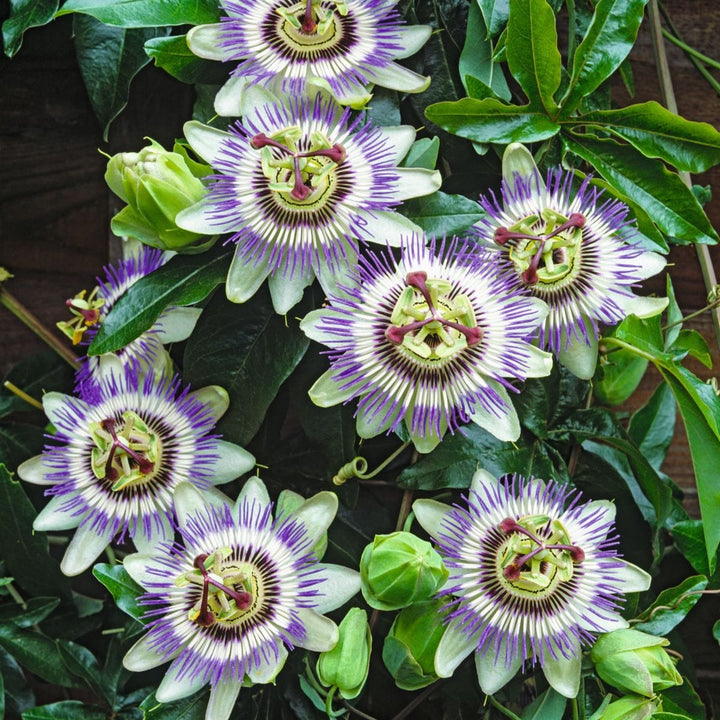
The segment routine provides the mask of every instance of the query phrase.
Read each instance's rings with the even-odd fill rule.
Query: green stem
[[[395,529],[396,531],[400,531],[402,529],[406,519],[409,515],[413,499],[413,491],[410,489],[405,489],[403,495]]]
[[[613,344],[629,351],[634,354],[644,358],[651,362],[655,363],[655,358],[651,355],[643,351],[629,343],[612,336],[603,339],[603,342]]]
[[[720,69],[720,62],[705,55],[687,44],[673,34],[663,28],[662,33],[665,38],[680,48],[688,54],[696,58],[702,62],[716,69]]]
[[[436,682],[426,688],[423,692],[418,695],[404,708],[391,719],[393,720],[403,720],[407,717],[433,693],[438,687],[439,683]]]
[[[493,695],[487,695],[486,697],[492,705],[504,715],[512,720],[521,720],[521,718],[503,705],[495,699]]]
[[[579,720],[579,707],[577,697],[574,697],[571,702],[572,712],[572,716],[573,720]]]
[[[27,607],[27,605],[20,594],[15,588],[12,583],[10,583],[4,586],[9,594],[13,600],[25,610]]]
[[[357,457],[342,467],[333,478],[334,485],[342,485],[349,479],[354,477],[364,481],[371,479],[381,472],[405,450],[410,444],[410,442],[406,442],[399,447],[378,466],[372,472],[367,472],[368,463],[363,457]]]
[[[4,387],[21,399],[32,406],[40,410],[44,410],[42,403],[29,395],[10,381],[6,380],[3,384]]]
[[[677,325],[681,325],[687,321],[699,316],[708,311],[716,308],[720,306],[720,298],[711,303],[706,304],[704,307],[687,315],[672,323],[662,326],[661,330],[665,331]]]

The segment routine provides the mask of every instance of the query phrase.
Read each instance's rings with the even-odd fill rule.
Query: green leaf
[[[532,109],[542,108],[547,115],[552,115],[558,110],[554,95],[560,84],[562,68],[555,23],[555,14],[546,0],[510,0],[510,11],[507,29],[507,61],[510,72],[520,85],[528,98]]]
[[[233,250],[225,250],[220,252],[197,255],[178,255],[152,273],[135,282],[118,301],[102,323],[96,336],[87,352],[93,355],[113,352],[123,347],[150,328],[165,309],[172,306],[185,306],[199,302],[207,297],[217,285],[224,282]]]
[[[286,319],[275,313],[267,290],[265,285],[250,301],[239,305],[228,302],[222,294],[216,294],[207,306],[186,346],[183,365],[185,379],[196,388],[213,383],[224,387],[230,395],[230,407],[218,426],[218,430],[228,439],[241,445],[247,444],[259,429],[267,410],[282,384],[301,360],[310,342],[301,330],[295,317],[302,317],[310,308],[311,292],[307,292],[304,302],[292,309],[293,316]]]
[[[195,25],[219,22],[219,7],[216,0],[67,0],[57,14],[59,16],[71,13],[82,13],[91,16],[105,24],[128,28],[149,28],[162,26]]]
[[[74,678],[66,669],[56,646],[55,641],[37,632],[11,625],[0,626],[0,646],[13,656],[24,668],[38,676],[47,682],[59,685],[63,687],[73,687],[77,684]]]
[[[107,713],[101,708],[78,701],[74,700],[67,700],[34,708],[26,711],[22,715],[22,720],[107,720]]]
[[[499,33],[504,27],[507,22],[509,14],[509,0],[476,0],[483,17],[488,36],[493,37]]]
[[[598,400],[604,405],[615,406],[619,405],[629,398],[639,385],[644,375],[648,365],[648,360],[637,356],[622,348],[605,355],[601,355],[598,370],[594,384],[594,392]]]
[[[191,52],[187,44],[185,35],[166,37],[157,37],[149,39],[145,44],[145,52],[154,62],[156,66],[160,67],[173,77],[185,83],[194,84],[222,84],[227,78],[227,69],[220,63],[202,59]]]
[[[637,630],[658,636],[665,636],[682,621],[699,600],[702,592],[707,586],[707,578],[702,575],[686,578],[680,585],[665,590],[661,592],[651,606],[637,617],[642,621],[632,626]]]
[[[15,659],[0,646],[0,674],[3,680],[6,709],[17,714],[35,705],[35,698],[22,669]]]
[[[74,373],[69,364],[54,351],[50,349],[27,355],[11,369],[4,379],[11,382],[36,400],[41,401],[43,392],[54,390],[68,393],[72,391],[74,382]],[[4,386],[0,386],[0,417],[14,411],[26,412],[32,408],[27,402],[14,394]]]
[[[0,623],[5,623],[10,622],[18,627],[30,627],[41,622],[50,615],[60,602],[60,598],[48,597],[35,597],[27,600],[24,607],[15,603],[8,605],[4,605],[0,607]]]
[[[141,621],[146,609],[138,604],[138,599],[146,592],[130,576],[121,564],[113,565],[102,563],[98,563],[93,566],[92,572],[95,578],[106,587],[111,594],[117,607],[135,619]]]
[[[473,98],[464,98],[454,102],[440,102],[426,107],[425,115],[431,121],[451,133],[478,142],[490,142],[504,144],[515,142],[529,143],[547,139],[558,133],[560,126],[543,113],[532,111],[529,106],[521,106],[509,105],[493,98],[480,100]]]
[[[70,599],[71,595],[69,581],[61,572],[57,561],[49,555],[47,537],[42,533],[35,533],[31,526],[37,514],[19,482],[13,480],[4,467],[0,465],[0,507],[4,508],[3,522],[0,523],[0,546],[3,550],[3,556],[9,572],[20,586],[33,595],[42,596],[51,593],[60,597]]]
[[[672,535],[679,550],[697,572],[710,578],[714,574],[717,568],[717,553],[709,563],[705,546],[703,524],[701,520],[691,519],[677,522],[673,526],[671,530]]]
[[[139,706],[144,713],[143,720],[205,720],[205,714],[210,690],[205,689],[179,701],[160,704],[155,698],[154,693],[147,697]]]
[[[44,444],[44,437],[42,427],[25,423],[7,423],[0,425],[0,462],[10,467],[15,468],[22,462],[32,456],[40,453]]]
[[[90,650],[73,642],[65,640],[58,640],[57,645],[63,661],[70,672],[84,681],[97,697],[102,698],[110,705],[112,700],[112,692],[103,681],[102,671],[97,660]]]
[[[30,28],[45,25],[51,21],[59,5],[58,0],[9,0],[10,10],[10,15],[2,24],[2,35],[5,54],[9,57],[15,56],[21,46],[24,32]]]
[[[562,720],[567,700],[567,699],[551,688],[549,688],[539,696],[525,708],[520,720]]]
[[[681,330],[676,339],[668,349],[678,360],[683,359],[687,354],[695,358],[708,368],[712,368],[712,356],[708,344],[702,335],[697,330]]]
[[[677,302],[670,274],[668,272],[666,280],[666,292],[669,302],[666,312],[666,318],[665,323],[668,327],[665,334],[665,338],[664,349],[667,351],[678,337],[682,326],[683,314]]]
[[[663,232],[685,242],[717,243],[718,236],[693,194],[676,174],[669,172],[660,161],[645,157],[632,147],[618,145],[614,140],[604,140],[588,135],[563,135],[563,141],[567,149],[578,155],[589,163],[611,184],[619,191],[644,207],[652,219]]]
[[[416,198],[406,201],[401,208],[403,214],[422,228],[429,237],[435,236],[439,237],[457,235],[461,234],[482,218],[484,213],[476,201],[467,198],[461,195],[451,195],[438,191],[430,195],[422,198]]]
[[[473,95],[470,91],[467,78],[472,77],[483,83],[490,91],[492,95],[506,101],[510,100],[511,94],[499,63],[495,63],[492,58],[494,50],[492,42],[488,36],[488,27],[481,13],[484,4],[486,10],[492,15],[495,10],[502,11],[504,5],[505,16],[502,20],[503,24],[507,20],[508,0],[487,0],[479,5],[474,1],[470,3],[465,43],[459,59],[458,70],[462,83],[469,95]]]
[[[593,18],[583,40],[577,48],[574,58],[570,81],[561,105],[565,116],[575,110],[584,98],[595,90],[619,67],[630,51],[635,41],[647,0],[599,0]]]
[[[436,166],[440,145],[440,141],[437,136],[432,138],[422,138],[414,142],[404,160],[402,164],[405,167],[423,168],[433,170]]]
[[[633,414],[628,425],[628,434],[653,467],[659,471],[664,461],[674,435],[676,418],[676,403],[671,390],[666,383],[660,383],[647,403]]]
[[[76,15],[73,22],[76,55],[93,110],[103,130],[103,139],[107,142],[109,126],[127,104],[129,87],[133,78],[150,60],[144,50],[144,43],[149,39],[166,33],[163,29],[149,28],[130,29],[109,26],[89,15]]]
[[[599,125],[600,129],[618,136],[629,142],[646,156],[659,158],[681,170],[694,173],[704,172],[720,162],[720,133],[707,123],[689,121],[667,110],[656,102],[652,101],[613,110],[600,110],[583,114],[578,120],[579,125]]]
[[[682,685],[669,688],[662,691],[662,704],[665,711],[676,713],[682,717],[688,718],[692,720],[705,720],[707,715],[705,703],[700,698],[688,678],[684,676]]]

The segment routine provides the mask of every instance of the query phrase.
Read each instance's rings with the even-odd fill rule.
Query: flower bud
[[[369,670],[372,641],[372,637],[365,610],[358,608],[351,608],[338,627],[340,639],[332,650],[320,653],[316,666],[317,677],[323,685],[337,688],[343,698],[351,699],[359,695],[366,681]]]
[[[655,636],[631,629],[622,629],[600,636],[591,650],[591,657],[600,678],[624,693],[634,693],[648,697],[652,697],[657,693],[674,686],[682,684],[683,680],[670,657],[663,647],[670,643],[667,639]]]
[[[363,597],[371,607],[382,610],[394,610],[405,607],[413,603],[430,599],[448,577],[448,572],[438,554],[429,543],[408,532],[401,531],[385,535],[376,535],[374,541],[366,547],[361,558],[360,567]]]
[[[596,717],[595,720],[645,720],[652,717],[658,706],[658,703],[645,697],[632,694],[623,697],[610,703],[601,714]]]
[[[447,612],[444,608],[445,602],[439,599],[416,603],[400,611],[397,616],[384,642],[382,657],[386,667],[395,680],[397,686],[404,690],[413,691],[429,685],[437,679],[434,668],[434,659],[438,644],[445,631],[443,620]]]
[[[117,236],[134,238],[149,246],[176,251],[195,252],[206,249],[208,243],[189,247],[203,236],[180,228],[174,223],[176,215],[202,198],[205,193],[205,187],[200,178],[211,173],[210,166],[192,161],[187,155],[183,147],[176,142],[173,152],[165,150],[160,144],[151,140],[151,144],[138,152],[119,153],[110,158],[105,175],[105,179],[110,189],[127,204],[111,221],[111,229]]]

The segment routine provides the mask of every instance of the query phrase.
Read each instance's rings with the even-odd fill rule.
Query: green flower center
[[[232,548],[224,547],[210,555],[200,554],[194,560],[193,569],[178,577],[175,582],[176,587],[184,587],[191,584],[201,587],[201,598],[188,610],[188,619],[204,627],[208,627],[217,623],[228,625],[241,624],[253,616],[260,606],[262,595],[262,582],[252,566],[232,561]]]
[[[551,520],[546,516],[528,516],[517,520],[507,518],[500,523],[499,530],[507,536],[498,553],[498,569],[503,585],[517,594],[543,597],[551,594],[558,584],[570,581],[573,577],[575,565],[582,563],[585,558],[584,550],[572,544],[567,532],[559,520]]]
[[[483,332],[477,325],[472,305],[465,294],[452,294],[452,285],[448,280],[427,277],[427,273],[423,271],[407,273],[406,286],[395,305],[385,335],[392,344],[402,347],[417,358],[428,361],[439,361],[457,354],[481,341]]]
[[[556,285],[567,279],[573,278],[579,268],[578,260],[583,238],[583,228],[586,222],[585,217],[579,213],[574,213],[567,217],[547,207],[540,215],[530,215],[520,220],[509,228],[501,227],[495,231],[494,240],[501,245],[509,243],[509,256],[524,283],[531,285]]]
[[[342,28],[340,18],[348,15],[347,5],[342,1],[330,2],[325,0],[308,0],[294,4],[289,7],[276,9],[279,15],[278,30],[281,36],[297,52],[302,52],[326,50],[337,44],[338,36],[342,35]]]
[[[338,143],[332,144],[326,136],[316,130],[307,137],[300,127],[294,126],[277,132],[269,136],[263,133],[256,134],[251,140],[251,146],[261,152],[261,171],[268,180],[268,188],[273,192],[280,203],[293,209],[315,209],[323,204],[324,200],[334,189],[337,181],[335,170],[345,160],[346,154],[344,148]]]
[[[105,302],[104,298],[98,298],[99,287],[96,286],[86,299],[86,290],[83,290],[72,298],[66,300],[66,305],[74,317],[70,320],[58,322],[57,327],[76,345],[80,343],[86,330],[101,321],[101,309]]]
[[[122,422],[112,418],[90,424],[90,430],[95,445],[91,453],[91,462],[93,473],[98,479],[113,482],[111,489],[116,492],[143,485],[151,480],[160,466],[161,454],[160,439],[134,411],[127,411],[122,414]]]

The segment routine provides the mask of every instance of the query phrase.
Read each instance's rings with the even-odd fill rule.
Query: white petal
[[[67,548],[61,564],[61,569],[64,574],[70,576],[78,575],[90,567],[99,555],[103,552],[110,542],[113,534],[109,526],[100,533],[92,529],[91,522],[84,525],[79,526]]]
[[[558,652],[558,659],[553,659],[548,652],[542,665],[543,672],[548,682],[552,688],[562,695],[568,698],[575,698],[579,690],[581,670],[581,650],[579,644],[575,641],[574,657],[568,659]]]
[[[211,687],[210,698],[207,707],[205,716],[207,720],[227,720],[230,716],[237,700],[242,684],[236,679],[229,678],[220,680],[219,682]]]
[[[48,392],[43,395],[42,399],[43,409],[49,420],[54,425],[61,425],[63,417],[67,417],[67,406],[70,396],[57,392]],[[89,410],[89,406],[83,401],[74,397],[72,401],[75,406],[79,407],[81,413],[85,413]]]
[[[260,665],[254,666],[248,671],[248,675],[251,681],[256,684],[265,684],[273,682],[285,663],[288,656],[288,649],[283,645],[278,646],[278,653],[277,658],[273,653],[267,660],[262,658]]]
[[[616,572],[615,578],[620,580],[622,592],[628,593],[631,592],[641,592],[649,589],[651,582],[651,576],[646,572],[637,566],[629,562],[618,559],[621,566]]]
[[[357,270],[358,262],[358,257],[357,250],[353,247],[345,244],[345,260],[331,268],[329,263],[322,263],[314,269],[315,274],[326,296],[331,297],[341,297],[347,295],[340,286],[351,287],[355,285],[353,278],[353,273]]]
[[[157,566],[157,559],[153,553],[139,553],[130,554],[123,559],[123,566],[133,580],[147,590],[150,583],[157,582],[159,576],[150,572],[150,569]]]
[[[268,507],[271,503],[269,495],[265,485],[259,477],[253,476],[246,481],[238,496],[235,506],[235,513],[237,514],[244,501],[251,504],[255,503],[262,507]]]
[[[230,232],[230,227],[214,218],[208,213],[211,208],[207,205],[206,198],[201,200],[177,214],[175,218],[175,223],[182,228],[197,233],[207,235],[212,235],[222,232]]]
[[[591,329],[588,339],[591,345],[586,344],[584,337],[572,337],[567,348],[564,333],[560,340],[561,345],[558,354],[558,360],[562,364],[580,379],[588,380],[592,378],[595,372],[598,355],[598,341]],[[585,327],[590,327],[588,322]]]
[[[506,685],[518,672],[522,664],[522,657],[520,653],[515,653],[509,665],[505,665],[506,651],[506,642],[503,638],[498,653],[494,645],[475,654],[475,664],[478,681],[482,690],[485,694],[492,695]]]
[[[126,669],[135,672],[142,672],[156,667],[172,659],[182,651],[179,648],[173,655],[162,654],[152,646],[149,641],[149,636],[145,635],[136,642],[123,658],[123,664]]]
[[[416,519],[423,529],[433,538],[438,538],[443,521],[446,516],[453,508],[444,503],[428,499],[419,499],[414,502],[412,507]]]
[[[514,442],[520,437],[520,426],[517,414],[504,387],[495,381],[487,380],[488,383],[500,397],[503,402],[504,406],[499,408],[500,416],[485,410],[477,404],[471,416],[471,420],[476,424],[486,430],[500,440]]]
[[[399,163],[407,154],[413,144],[417,133],[413,127],[406,125],[400,126],[389,126],[380,128],[381,133],[395,152],[395,164]]]
[[[33,457],[22,463],[17,469],[17,473],[22,480],[39,485],[53,485],[57,484],[57,480],[49,480],[48,475],[51,471],[45,464],[43,459],[44,455],[41,454]]]
[[[157,700],[162,703],[172,702],[183,698],[193,694],[202,688],[207,682],[200,673],[194,676],[190,673],[186,673],[181,677],[179,677],[179,671],[183,667],[183,663],[179,662],[174,662],[167,671],[156,691],[155,695]]]
[[[202,312],[202,308],[186,307],[174,307],[164,312],[158,321],[154,334],[159,339],[161,343],[166,344],[183,341],[188,338],[193,331],[198,320]]]
[[[289,515],[301,522],[305,527],[308,535],[314,545],[328,529],[334,518],[338,508],[338,499],[334,492],[323,491],[306,500],[302,505]]]
[[[348,106],[355,110],[361,110],[370,102],[372,95],[366,87],[362,84],[350,81],[340,89],[332,90],[331,93],[340,105]],[[309,78],[309,84],[321,87],[330,91],[329,83],[323,79],[319,78]]]
[[[218,458],[214,460],[210,472],[212,473],[211,481],[214,485],[218,485],[226,483],[253,469],[256,463],[255,457],[243,448],[227,441],[219,440],[217,447]]]
[[[401,200],[428,195],[438,190],[442,184],[442,178],[439,171],[422,168],[399,168],[395,171],[399,174],[399,181],[393,194],[395,200]]]
[[[667,263],[666,257],[657,253],[648,251],[643,253],[637,260],[639,267],[635,274],[638,279],[642,280],[657,274],[663,270]]]
[[[230,118],[233,117],[239,117],[243,115],[244,90],[247,84],[247,79],[243,76],[231,76],[220,89],[215,96],[214,105],[214,109],[218,116]]]
[[[526,372],[526,377],[530,378],[537,377],[544,377],[551,373],[553,362],[553,358],[552,354],[541,350],[529,344],[527,347],[530,362],[528,370]]]
[[[256,84],[250,84],[244,92],[241,107],[241,114],[245,121],[261,128],[264,122],[263,117],[259,116],[258,111],[262,108],[268,105],[279,105],[284,104],[282,100],[266,88]]]
[[[478,639],[478,634],[470,636],[461,629],[458,621],[451,621],[439,642],[434,659],[435,671],[439,677],[450,677],[461,663],[472,653],[477,649]]]
[[[415,448],[419,453],[426,454],[432,452],[442,441],[442,437],[433,434],[425,435],[419,435],[411,432],[411,439]]]
[[[309,396],[314,404],[320,407],[329,407],[346,401],[353,397],[354,393],[354,389],[342,389],[338,383],[333,379],[331,370],[328,370],[315,382],[308,392]]]
[[[316,586],[318,593],[317,597],[312,600],[316,604],[314,608],[318,613],[325,614],[343,605],[359,592],[361,584],[360,575],[357,571],[340,565],[318,563],[315,567],[319,570],[323,581]]]
[[[498,479],[490,473],[482,469],[478,469],[474,474],[471,483],[470,490],[482,495],[484,489],[491,490],[497,488],[498,484]]]
[[[324,652],[330,650],[336,645],[339,638],[339,632],[336,624],[328,618],[312,610],[305,608],[300,608],[296,610],[301,624],[304,628],[306,633],[304,638],[294,638],[296,645],[315,652]]]
[[[257,291],[270,272],[268,263],[260,261],[256,264],[252,261],[247,261],[241,257],[238,249],[233,257],[226,281],[226,296],[231,302],[242,303],[251,298]]]
[[[372,215],[368,213],[358,213],[366,221],[363,239],[378,243],[397,247],[401,246],[403,238],[407,239],[410,235],[423,233],[422,229],[399,212],[391,211],[375,211]]]
[[[630,295],[614,295],[613,298],[618,306],[628,315],[633,314],[640,318],[648,318],[659,314],[665,310],[669,302],[669,298],[640,296]]]
[[[393,55],[397,59],[401,59],[409,57],[419,51],[424,45],[430,37],[432,33],[432,27],[428,25],[404,25],[396,30],[400,35],[400,42],[403,46],[402,51]]]
[[[186,138],[196,153],[209,164],[213,164],[215,159],[221,151],[222,144],[231,136],[225,132],[201,123],[197,121],[188,121],[183,126],[183,131]],[[183,227],[176,219],[177,224]]]
[[[57,495],[52,497],[48,503],[37,516],[33,523],[33,529],[40,531],[61,531],[77,528],[83,518],[83,513],[75,514],[71,511],[61,509],[68,503],[68,497],[64,495]]]
[[[373,68],[372,73],[368,73],[372,82],[386,88],[397,90],[401,92],[421,92],[427,89],[430,83],[430,77],[422,76],[403,66],[394,62],[390,62],[380,68]]]
[[[583,516],[588,517],[597,513],[601,513],[601,517],[599,517],[594,521],[596,525],[600,525],[612,523],[616,516],[617,508],[614,502],[607,500],[595,500],[587,503],[583,512]]]
[[[195,486],[188,482],[182,482],[175,488],[173,496],[175,512],[180,529],[183,530],[187,529],[189,519],[198,510],[203,508],[209,504],[204,494],[199,491]]]
[[[591,632],[598,633],[598,632],[607,633],[622,629],[627,629],[629,625],[628,621],[618,614],[610,612],[603,611],[597,608],[593,608],[593,614],[587,618],[581,616],[578,623],[580,627]]]
[[[142,553],[150,553],[156,550],[158,543],[167,542],[172,542],[175,533],[175,529],[166,515],[157,514],[153,519],[150,528],[150,535],[146,534],[144,522],[139,521],[136,526],[135,531],[132,537],[133,542],[138,551]]]
[[[323,318],[327,316],[327,310],[319,309],[308,312],[300,323],[300,328],[310,339],[325,345],[332,347],[337,338],[334,334],[327,332],[321,328]]]
[[[268,280],[269,288],[274,309],[279,315],[284,315],[301,301],[306,287],[312,283],[314,276],[311,272],[304,275],[298,272],[295,273],[291,276],[278,272],[269,275]]]
[[[356,419],[356,432],[362,438],[369,439],[389,430],[395,423],[402,413],[402,407],[399,405],[386,417],[386,407],[380,407],[379,411],[368,411],[364,408],[359,408]]]
[[[222,35],[221,31],[222,25],[218,23],[195,26],[188,32],[186,40],[191,52],[199,57],[212,60],[223,61],[226,59],[226,52],[221,46],[221,41]]]
[[[525,179],[534,177],[535,181],[533,187],[535,198],[545,193],[545,185],[540,174],[532,154],[525,146],[520,143],[511,143],[506,149],[503,155],[502,162],[502,174],[504,182],[508,184],[510,188],[514,187],[515,179],[519,177]]]
[[[187,396],[196,398],[199,402],[203,403],[214,419],[216,424],[227,410],[230,402],[229,396],[226,390],[220,386],[214,385],[210,385],[191,392]]]

